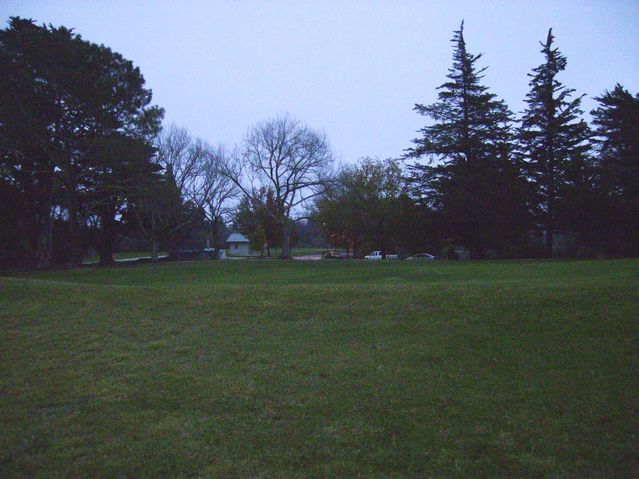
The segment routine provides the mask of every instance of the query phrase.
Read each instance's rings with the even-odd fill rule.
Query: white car
[[[422,261],[429,261],[437,259],[433,255],[425,253],[419,253],[414,255],[407,258],[405,259],[407,260]]]
[[[369,255],[365,256],[364,259],[369,260],[379,260],[383,259],[382,252],[380,251],[374,251]],[[394,260],[398,259],[398,255],[394,254],[386,254],[386,259],[390,260]]]

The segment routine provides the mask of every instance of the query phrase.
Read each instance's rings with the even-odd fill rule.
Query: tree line
[[[438,101],[429,105],[415,104],[415,111],[431,120],[401,158],[405,172],[401,172],[399,161],[365,160],[342,171],[336,184],[317,205],[317,213],[335,245],[351,249],[357,256],[367,249],[407,252],[428,251],[451,257],[465,252],[472,258],[503,257],[604,256],[639,255],[639,94],[634,96],[619,84],[595,99],[600,105],[592,111],[592,127],[582,118],[581,97],[560,82],[559,76],[568,63],[556,46],[552,28],[541,46],[542,62],[529,73],[530,89],[525,98],[526,109],[518,119],[482,81],[486,68],[479,65],[482,54],[472,54],[467,48],[462,23],[452,38],[453,60],[446,81],[438,89]]]
[[[133,231],[156,249],[161,242],[165,248],[179,244],[194,226],[208,221],[213,229],[225,211],[220,204],[233,190],[228,181],[217,176],[220,152],[201,141],[192,139],[186,131],[175,128],[160,129],[164,110],[151,104],[152,96],[138,67],[107,47],[86,41],[70,29],[48,25],[37,26],[31,19],[11,18],[8,27],[0,32],[0,265],[25,267],[72,266],[79,265],[88,248],[98,251],[102,263],[111,263],[117,242]]]
[[[581,98],[556,78],[567,62],[555,46],[551,30],[542,46],[543,64],[532,70],[526,110],[519,119],[481,82],[485,69],[478,66],[481,56],[468,53],[462,27],[453,35],[453,64],[434,104],[414,106],[417,112],[431,119],[401,158],[384,160],[368,158],[337,168],[326,136],[286,114],[250,127],[241,143],[231,149],[211,145],[176,126],[162,126],[163,109],[152,104],[152,96],[138,67],[107,47],[86,41],[72,30],[14,17],[0,35],[0,265],[19,267],[77,266],[90,248],[98,252],[101,264],[113,263],[113,252],[123,242],[136,242],[157,257],[159,251],[207,245],[223,247],[230,226],[248,235],[255,250],[277,246],[281,257],[289,257],[292,245],[301,236],[347,250],[356,257],[375,249],[391,252],[431,251],[453,257],[462,249],[473,258],[555,256],[562,239],[571,245],[560,254],[587,255],[637,255],[639,251],[639,99],[619,85],[599,96],[591,127],[582,119]]]

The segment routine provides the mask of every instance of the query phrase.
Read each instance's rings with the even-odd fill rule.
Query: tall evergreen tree
[[[467,50],[462,23],[460,29],[454,33],[452,41],[454,46],[453,63],[447,76],[449,80],[439,87],[438,101],[430,105],[417,104],[414,109],[420,114],[431,118],[434,122],[420,130],[422,136],[413,140],[415,146],[407,150],[407,157],[418,158],[425,156],[431,161],[426,165],[417,163],[411,166],[411,181],[415,195],[438,212],[447,237],[467,247],[473,258],[482,258],[488,249],[503,250],[505,238],[520,236],[525,226],[522,180],[519,170],[511,157],[511,131],[512,115],[503,100],[499,100],[481,81],[487,68],[477,68],[477,62],[483,55],[473,55]]]
[[[601,180],[600,184],[605,205],[602,215],[606,218],[607,237],[621,243],[615,252],[619,254],[639,255],[639,93],[634,96],[617,83],[613,91],[605,93],[596,99],[600,105],[592,111],[598,157],[597,165]]]
[[[545,252],[550,258],[553,254],[554,233],[559,229],[567,230],[567,224],[562,224],[561,211],[574,211],[576,206],[572,200],[570,209],[564,205],[567,196],[574,196],[575,192],[585,190],[583,183],[586,175],[589,129],[585,121],[579,117],[583,114],[580,108],[582,96],[571,98],[575,90],[564,87],[556,78],[559,72],[565,70],[567,62],[565,57],[553,45],[554,37],[550,28],[545,44],[541,44],[545,61],[529,74],[531,91],[526,96],[527,108],[522,118],[519,133],[523,156],[526,161],[526,170],[535,191],[535,214],[545,233]]]

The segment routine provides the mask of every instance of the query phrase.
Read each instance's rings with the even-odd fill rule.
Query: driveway
[[[311,255],[294,256],[293,259],[303,261],[315,261],[323,259],[321,254],[313,254]]]

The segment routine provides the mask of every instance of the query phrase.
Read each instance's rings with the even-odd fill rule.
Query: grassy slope
[[[639,262],[630,260],[605,262],[389,263],[338,262],[211,262],[43,273],[0,281],[0,476],[185,477],[422,477],[426,476],[557,477],[630,477],[636,469],[638,419]]]

